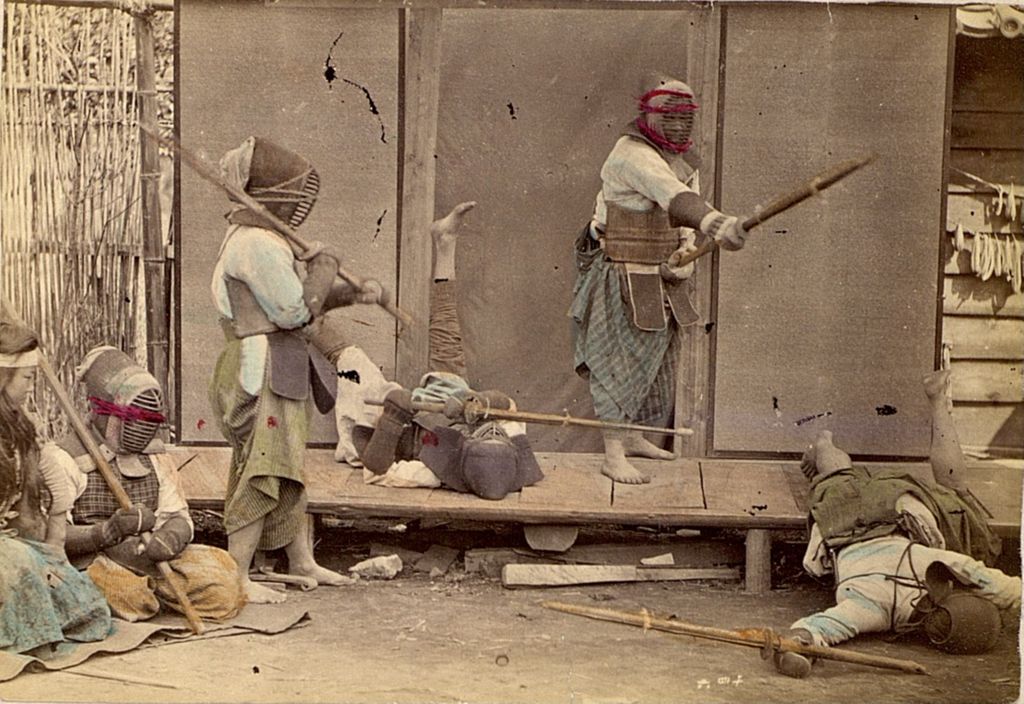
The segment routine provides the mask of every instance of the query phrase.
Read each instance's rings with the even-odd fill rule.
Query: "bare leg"
[[[626,456],[642,457],[656,459],[667,460],[674,459],[675,456],[673,452],[662,449],[649,441],[644,437],[640,431],[627,431],[623,441],[624,450]]]
[[[318,565],[315,560],[311,550],[308,531],[308,521],[302,519],[298,532],[291,542],[284,548],[288,558],[289,570],[291,574],[314,578],[319,585],[337,586],[355,583],[356,580]]]
[[[431,223],[430,233],[434,246],[433,280],[452,280],[456,279],[455,262],[455,254],[457,235],[466,214],[476,206],[476,201],[467,201],[457,205],[444,217]]]
[[[962,490],[966,488],[964,476],[966,462],[958,438],[951,410],[948,405],[945,390],[950,374],[950,370],[941,370],[928,374],[923,380],[925,391],[930,403],[931,411],[931,441],[929,457],[935,479],[940,484],[955,490]]]
[[[638,470],[626,459],[625,439],[626,431],[607,429],[603,431],[605,451],[605,456],[601,471],[606,476],[617,482],[629,484],[650,483],[650,477],[643,474]]]
[[[228,537],[228,552],[238,565],[243,590],[249,603],[276,603],[283,602],[286,598],[285,593],[252,582],[249,578],[249,572],[263,529],[264,520],[261,518],[227,535]]]

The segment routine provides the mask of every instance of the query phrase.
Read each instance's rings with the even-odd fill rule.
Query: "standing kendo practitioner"
[[[574,321],[575,369],[589,382],[596,414],[603,421],[664,426],[672,410],[679,345],[677,330],[699,320],[685,289],[694,265],[679,266],[682,256],[696,248],[695,237],[712,237],[726,250],[739,250],[747,237],[737,218],[717,211],[701,197],[692,137],[696,105],[691,88],[679,80],[661,78],[649,82],[639,100],[639,116],[628,125],[601,168],[602,185],[592,218],[575,242],[578,272],[570,314]],[[618,482],[637,484],[651,481],[627,460],[627,455],[671,460],[673,455],[646,440],[639,431],[604,430],[605,455],[601,473]]]
[[[306,495],[303,473],[311,396],[321,414],[333,409],[336,372],[319,351],[308,344],[312,324],[325,310],[354,303],[381,303],[385,294],[380,283],[368,278],[360,291],[336,278],[341,255],[317,242],[300,259],[286,239],[245,206],[237,203],[227,217],[229,224],[213,274],[212,294],[225,331],[226,344],[218,360],[209,392],[220,430],[233,448],[224,517],[230,555],[236,560],[249,602],[278,602],[285,594],[251,582],[248,573],[256,550],[286,549],[290,573],[314,578],[321,585],[349,584],[349,578],[317,565],[309,545],[305,517]],[[306,159],[265,139],[252,136],[221,159],[222,177],[245,191],[293,229],[301,225],[315,203],[319,189],[319,175]]]
[[[69,435],[58,443],[67,451],[66,480],[74,498],[66,542],[67,554],[75,565],[86,568],[89,575],[100,588],[115,615],[129,621],[143,620],[158,614],[161,604],[182,612],[173,592],[155,564],[167,561],[198,614],[203,618],[224,619],[237,615],[245,602],[235,562],[227,552],[213,546],[193,544],[194,527],[173,458],[166,453],[157,433],[163,421],[164,395],[156,379],[125,353],[111,346],[99,346],[87,354],[75,374],[84,386],[91,409],[88,426],[97,445],[132,502],[131,508],[122,508],[78,436]],[[140,534],[152,530],[147,546],[141,542]]]
[[[935,647],[954,654],[979,654],[994,648],[1002,630],[1002,613],[1019,615],[1022,581],[990,566],[1000,554],[1000,542],[987,525],[984,510],[964,483],[965,463],[950,410],[943,392],[950,372],[941,370],[925,377],[924,386],[931,405],[932,435],[929,455],[934,481],[921,481],[901,470],[870,469],[854,466],[849,455],[834,445],[831,431],[822,431],[804,455],[801,468],[810,479],[810,538],[803,561],[805,571],[818,578],[833,572],[836,584],[836,606],[793,622],[788,636],[807,644],[836,645],[862,633],[922,631]],[[797,678],[809,675],[813,660],[795,652],[775,653],[774,662],[780,673]]]

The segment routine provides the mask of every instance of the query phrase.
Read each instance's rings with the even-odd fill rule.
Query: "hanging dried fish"
[[[962,223],[958,222],[956,228],[954,235],[954,247],[956,252],[960,252],[964,250],[965,246],[964,233]]]
[[[1012,182],[1009,187],[1008,202],[1008,217],[1011,222],[1015,220],[1017,216],[1017,210],[1015,188]]]

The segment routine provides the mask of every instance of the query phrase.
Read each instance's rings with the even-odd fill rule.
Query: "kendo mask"
[[[84,384],[92,412],[92,421],[110,449],[121,454],[140,453],[150,444],[165,419],[162,413],[163,395],[156,379],[127,355],[114,347],[103,346],[89,352],[75,374]]]
[[[952,654],[978,654],[987,652],[995,646],[1003,627],[998,608],[991,602],[967,589],[955,575],[943,563],[935,562],[927,567],[925,580],[928,594],[917,609],[924,614],[922,627],[929,640],[936,648]]]
[[[250,137],[238,147],[226,153],[220,163],[221,173],[225,180],[242,188],[277,217],[294,228],[302,224],[316,202],[320,187],[319,174],[306,159],[289,150],[261,137]]]
[[[692,137],[695,113],[698,108],[690,87],[681,81],[669,79],[661,81],[659,85],[643,94],[639,99],[638,109],[640,113],[635,122],[636,128],[653,143],[669,152],[678,154],[687,152],[693,145]]]

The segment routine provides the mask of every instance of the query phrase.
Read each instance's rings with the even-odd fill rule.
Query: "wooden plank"
[[[700,464],[703,481],[706,506],[710,511],[740,513],[752,516],[775,514],[803,518],[807,515],[796,503],[790,490],[783,466],[776,462],[717,460],[703,459]]]
[[[987,466],[969,466],[969,488],[994,516],[990,522],[996,528],[1009,528],[1012,534],[1014,527],[1019,529],[1021,522],[1022,498],[1022,471],[1019,461],[1015,466],[1011,464],[1001,465],[993,462]],[[998,531],[1005,534],[1005,530]]]
[[[952,147],[957,148],[1000,149],[1013,149],[1024,151],[1024,111],[1018,112],[962,111],[953,110],[951,126]]]
[[[1024,444],[1024,407],[1019,404],[967,404],[961,403],[954,405],[953,413],[961,446],[967,448],[1019,454]]]
[[[988,359],[1021,360],[1024,356],[1024,319],[946,316],[943,319],[942,339],[944,344],[949,344],[951,348],[951,355],[954,360],[965,359]]]
[[[677,454],[697,458],[707,454],[710,411],[711,345],[713,339],[712,290],[715,269],[713,256],[698,259],[690,285],[692,303],[700,318],[698,323],[681,330],[681,348],[675,390],[676,424],[691,428],[695,434],[686,438],[676,438],[673,445]],[[687,81],[699,98],[701,108],[696,115],[699,153],[703,163],[699,176],[702,194],[706,201],[717,204],[718,195],[716,163],[718,127],[719,80],[722,10],[713,5],[700,14],[687,39]]]
[[[950,163],[952,167],[965,171],[993,183],[1024,183],[1024,160],[1019,152],[1015,151],[971,149],[959,149],[955,148],[950,150]]]
[[[799,463],[795,462],[786,462],[781,465],[786,478],[789,489],[794,501],[801,513],[807,514],[809,510],[808,498],[810,482],[800,469]]]
[[[403,10],[405,21],[405,52],[402,67],[404,94],[403,128],[404,152],[402,156],[399,289],[397,303],[415,319],[397,338],[396,380],[411,389],[428,365],[429,288],[431,279],[432,243],[427,233],[434,214],[435,162],[440,71],[442,10],[438,8],[408,8]]]
[[[187,456],[181,458],[181,463],[194,456],[192,460],[179,471],[182,488],[190,506],[197,508],[213,507],[222,509],[227,489],[227,480],[230,463],[230,451],[225,448],[182,448],[170,454],[180,456],[187,453]]]
[[[966,233],[988,232],[1011,233],[1021,233],[1024,228],[1020,218],[1011,222],[1007,216],[994,214],[997,203],[997,193],[981,193],[947,194],[947,209],[946,228],[947,232],[954,232],[959,223]],[[1024,184],[1016,195],[1024,197]],[[1020,152],[1020,159],[1024,161],[1024,152]],[[1018,206],[1021,206],[1024,201],[1018,199]],[[966,237],[969,245],[972,238]]]
[[[973,276],[946,276],[944,280],[943,303],[943,315],[961,315],[994,316],[1002,318],[1024,318],[1024,294],[1014,294],[1009,284],[1003,279],[991,278],[985,281]]]
[[[968,402],[1019,403],[1024,401],[1022,366],[1021,361],[954,360],[952,364],[952,394],[954,402]]]
[[[733,568],[648,568],[629,565],[616,566],[594,565],[554,565],[532,564],[508,564],[502,568],[502,584],[507,587],[526,586],[554,586],[617,582],[702,580],[725,580],[738,579],[739,571]]]
[[[521,493],[520,504],[573,506],[584,505],[610,507],[612,500],[612,481],[600,473],[601,455],[586,454],[576,455],[565,455],[539,454],[538,457],[546,477],[535,485],[524,487]]]
[[[705,508],[700,473],[700,464],[698,460],[680,460],[672,461],[644,460],[630,458],[638,470],[650,476],[651,483],[638,485],[614,484],[612,504],[623,509],[641,509],[655,507],[666,509],[675,507],[698,508]]]

